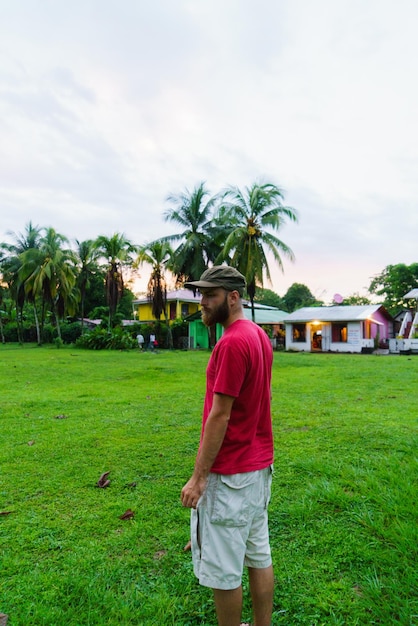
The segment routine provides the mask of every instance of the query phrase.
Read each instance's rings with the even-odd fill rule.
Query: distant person
[[[248,568],[255,626],[270,626],[272,617],[274,582],[268,527],[267,509],[270,497],[273,456],[273,443],[271,413],[271,374],[273,354],[271,343],[266,333],[258,326],[245,318],[241,300],[246,284],[245,277],[232,267],[216,266],[205,271],[199,280],[185,284],[199,289],[201,293],[202,320],[207,327],[220,323],[224,328],[224,334],[216,344],[208,362],[201,437],[193,474],[181,491],[182,506],[191,508],[191,544],[194,572],[201,585],[213,588],[218,626],[239,626],[241,622],[242,602],[242,577],[244,565]]]
[[[143,350],[144,342],[144,337],[140,332],[137,336],[137,340],[139,349],[142,350]]]
[[[155,348],[155,344],[156,338],[155,334],[150,334],[149,339],[149,349],[153,351]]]

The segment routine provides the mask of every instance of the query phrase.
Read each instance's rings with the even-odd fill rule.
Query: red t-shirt
[[[227,328],[220,340],[216,344],[208,364],[205,402],[203,414],[202,434],[213,402],[213,393],[221,393],[235,398],[224,440],[211,470],[216,473],[231,474],[259,470],[269,466],[273,461],[273,441],[271,415],[271,374],[273,355],[271,344],[265,332],[254,323],[245,319],[239,319]]]

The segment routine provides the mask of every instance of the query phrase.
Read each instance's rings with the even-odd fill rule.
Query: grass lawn
[[[179,493],[192,471],[199,434],[208,352],[93,352],[70,348],[4,345],[0,347],[0,611],[9,615],[8,626],[216,625],[211,591],[200,587],[193,576],[190,554],[182,551],[188,537],[189,511],[181,507]],[[270,515],[271,538],[276,580],[274,625],[418,625],[418,409],[418,357],[276,353],[273,376],[273,404],[276,459]],[[110,486],[102,490],[95,485],[104,471],[109,471]],[[119,519],[129,509],[135,513],[130,519]],[[249,605],[246,601],[243,618],[250,619]]]

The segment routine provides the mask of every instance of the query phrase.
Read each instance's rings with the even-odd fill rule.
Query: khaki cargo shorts
[[[210,474],[205,492],[200,499],[196,509],[191,511],[191,541],[194,572],[201,585],[217,589],[230,590],[240,586],[244,566],[255,568],[266,568],[272,564],[269,540],[267,507],[270,500],[272,475],[273,468],[270,466],[262,470],[232,475]]]

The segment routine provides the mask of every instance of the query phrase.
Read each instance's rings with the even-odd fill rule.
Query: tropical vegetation
[[[152,305],[155,321],[159,324],[166,310],[165,301],[167,290],[172,286],[182,286],[185,281],[197,279],[206,268],[214,264],[225,263],[236,267],[247,278],[247,294],[254,312],[254,302],[272,305],[290,313],[300,307],[324,304],[302,283],[294,283],[282,297],[264,286],[271,281],[271,262],[283,270],[283,258],[294,260],[294,253],[279,236],[282,227],[287,221],[298,223],[297,210],[284,204],[284,192],[273,183],[256,182],[242,189],[232,186],[212,195],[203,181],[192,189],[168,195],[168,207],[163,214],[164,219],[179,227],[177,232],[144,244],[133,243],[122,232],[108,236],[99,234],[96,239],[69,241],[66,236],[51,228],[40,227],[29,221],[23,233],[7,233],[11,241],[0,243],[0,332],[2,341],[35,342],[74,340],[74,328],[66,328],[79,320],[80,328],[78,334],[84,335],[86,318],[100,320],[110,334],[125,319],[131,320],[133,294],[130,281],[139,267],[151,266],[147,293]],[[406,292],[418,285],[418,262],[409,266],[402,264],[388,266],[372,280],[369,290],[392,313],[412,305],[403,298]],[[368,298],[354,294],[344,299],[343,304],[361,304],[371,302]],[[167,346],[172,347],[171,332],[169,328]]]
[[[167,242],[171,244],[178,243],[167,265],[176,278],[177,284],[183,284],[186,280],[197,280],[205,269],[215,260],[222,248],[222,231],[226,224],[217,224],[214,220],[216,197],[210,197],[204,183],[200,182],[191,193],[187,188],[184,192],[169,195],[167,199],[170,206],[164,213],[165,220],[177,224],[182,228],[181,232],[161,238],[160,242]]]
[[[173,345],[169,320],[167,316],[167,281],[165,275],[165,265],[172,257],[172,250],[169,243],[165,241],[157,241],[146,245],[139,249],[139,253],[135,265],[139,267],[145,263],[151,266],[151,272],[147,287],[147,291],[148,297],[152,304],[152,314],[159,324],[162,315],[164,314],[168,333],[168,347],[172,349]]]
[[[369,289],[370,293],[384,298],[384,303],[389,312],[394,314],[403,308],[407,308],[410,304],[404,297],[411,289],[418,286],[418,262],[410,265],[403,264],[389,265],[379,274],[372,279]]]
[[[253,320],[254,318],[254,300],[257,286],[263,287],[264,281],[264,275],[271,281],[270,271],[267,256],[267,252],[271,253],[278,267],[283,270],[282,254],[293,260],[294,255],[291,249],[281,240],[270,231],[279,231],[286,220],[297,221],[296,211],[290,207],[283,205],[283,192],[276,186],[270,183],[262,184],[254,183],[251,187],[247,187],[243,191],[236,187],[229,188],[224,193],[220,213],[223,223],[229,225],[227,236],[222,249],[217,258],[217,262],[226,261],[237,269],[246,277],[247,285],[247,292],[251,303]]]
[[[106,299],[109,309],[109,329],[111,329],[117,309],[117,307],[122,297],[124,289],[123,268],[132,265],[132,255],[136,250],[135,246],[122,234],[116,232],[113,236],[107,237],[102,235],[98,237],[94,245],[97,251],[106,259],[107,267],[105,277],[105,285]]]

